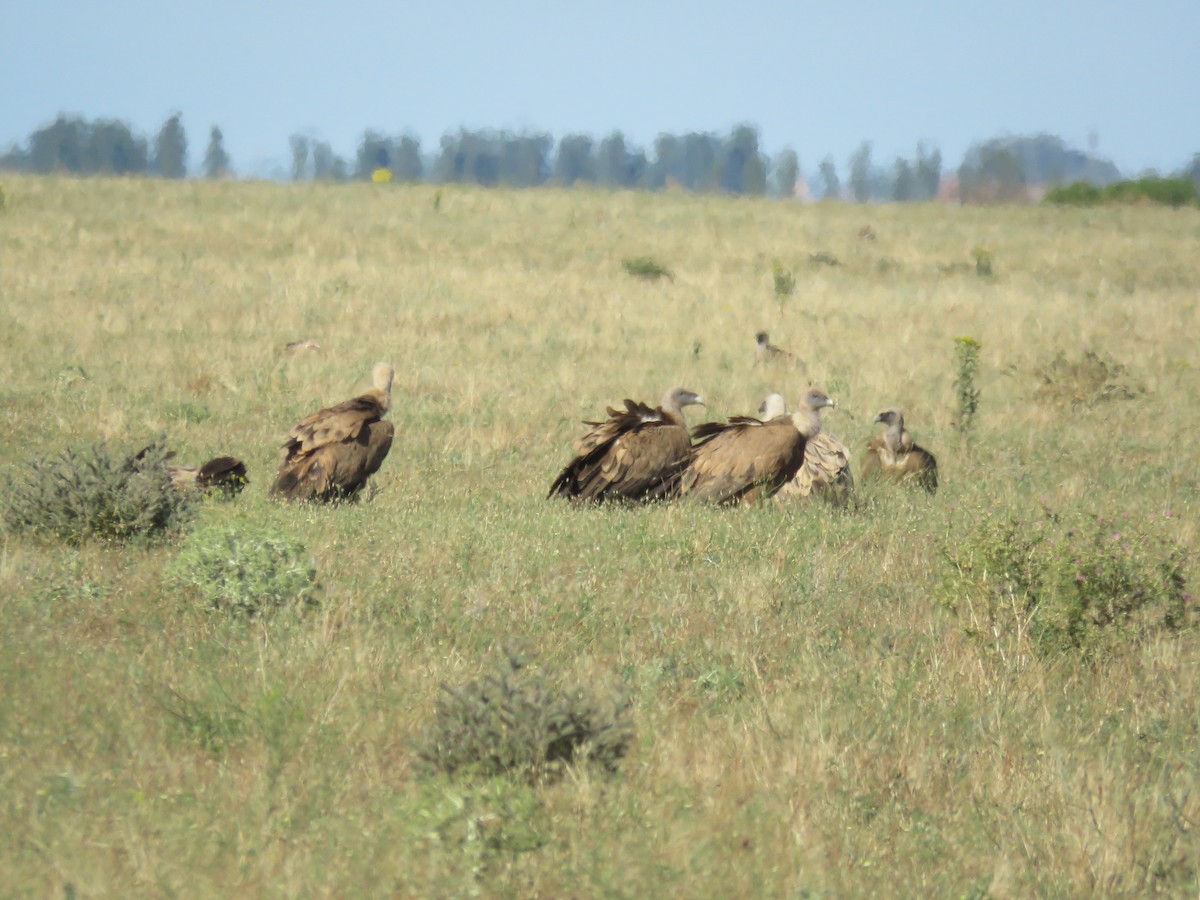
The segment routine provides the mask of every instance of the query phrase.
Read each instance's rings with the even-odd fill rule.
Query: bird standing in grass
[[[934,455],[914,442],[912,436],[905,427],[903,412],[898,408],[889,408],[879,413],[875,420],[875,424],[885,424],[887,428],[882,437],[872,440],[862,460],[861,471],[864,478],[882,476],[897,481],[917,484],[930,493],[936,492],[938,485],[937,463]]]

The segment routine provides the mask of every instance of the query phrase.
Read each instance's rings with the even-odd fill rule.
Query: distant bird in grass
[[[657,408],[629,399],[624,400],[624,409],[607,408],[608,419],[601,422],[585,422],[591,429],[574,443],[575,456],[553,482],[547,497],[562,496],[574,502],[603,502],[612,500],[645,501],[667,499],[675,493],[679,476],[689,459],[691,442],[683,412],[684,407],[704,404],[702,397],[687,389],[679,387],[666,392]]]
[[[390,449],[394,434],[393,424],[381,420],[389,410],[394,371],[390,364],[380,361],[373,368],[373,388],[360,396],[309,415],[294,427],[283,445],[285,456],[270,492],[272,496],[283,499],[328,501],[356,497],[370,476],[380,468]]]
[[[307,339],[290,342],[284,347],[287,352],[296,353],[305,351],[318,352],[322,350],[322,346],[318,341],[311,339]]]
[[[748,503],[760,498],[772,496],[794,477],[804,463],[805,445],[821,431],[819,410],[835,404],[824,392],[814,388],[806,394],[800,410],[791,415],[780,415],[765,421],[751,417],[732,417],[725,422],[705,423],[693,429],[692,435],[695,442],[690,463],[680,479],[681,496],[724,505]]]
[[[885,424],[887,428],[882,437],[872,440],[862,460],[861,471],[864,478],[883,476],[897,481],[917,484],[933,494],[938,488],[937,464],[934,455],[914,442],[912,436],[906,429],[902,409],[890,408],[879,413],[875,420],[876,424]]]
[[[776,364],[783,364],[794,365],[801,369],[805,368],[804,362],[791,353],[771,343],[767,331],[756,332],[755,338],[756,342],[755,353],[756,362],[761,365]]]
[[[168,462],[176,457],[175,451],[163,451],[161,443],[157,442],[143,448],[131,457],[128,464],[132,470],[141,470],[151,460],[161,461],[165,472],[174,488],[181,491],[195,491],[200,493],[230,496],[240,493],[248,482],[246,466],[242,461],[230,456],[221,456],[212,459],[200,466],[187,466]]]
[[[213,459],[198,467],[171,464],[166,466],[166,471],[173,485],[182,490],[195,490],[205,493],[217,493],[230,496],[240,493],[248,482],[246,466],[242,461],[230,456],[221,456]]]
[[[853,487],[853,479],[850,466],[850,450],[846,445],[821,427],[820,431],[809,438],[805,445],[804,462],[793,478],[783,485],[775,496],[779,501],[814,496],[822,497],[837,507],[844,507],[848,503]],[[760,415],[766,420],[786,414],[786,406],[782,394],[774,393],[767,397],[759,408]]]

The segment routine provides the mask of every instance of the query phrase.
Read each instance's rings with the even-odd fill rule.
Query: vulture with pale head
[[[862,461],[861,470],[864,478],[882,476],[901,482],[915,483],[931,493],[936,492],[938,485],[937,463],[933,454],[913,442],[912,436],[905,427],[902,409],[890,408],[879,413],[874,422],[878,424],[885,424],[887,428],[882,437],[871,441]]]
[[[601,422],[584,422],[592,428],[574,443],[575,456],[553,482],[548,497],[563,496],[574,502],[603,502],[609,500],[646,501],[666,499],[674,494],[680,474],[688,462],[691,445],[683,410],[687,406],[705,404],[700,396],[685,388],[674,388],[666,393],[657,408],[629,399],[624,400],[625,410],[607,408],[608,420]]]
[[[381,419],[389,410],[394,370],[390,364],[381,361],[373,368],[373,388],[361,395],[332,407],[310,414],[294,427],[283,445],[285,456],[271,490],[271,496],[289,500],[335,500],[354,497],[382,464],[390,449],[394,433],[393,425]]]
[[[845,506],[853,488],[853,479],[850,467],[850,450],[839,439],[822,429],[807,440],[804,453],[804,463],[793,477],[775,495],[777,500],[782,501],[798,497],[821,496],[837,507]],[[759,410],[764,419],[769,419],[787,414],[784,398],[779,393],[773,393],[765,399]]]
[[[758,498],[772,496],[795,475],[804,463],[805,445],[820,432],[819,410],[835,404],[823,391],[810,389],[797,413],[762,420],[751,417],[732,417],[725,423],[706,423],[693,429],[694,446],[690,463],[680,479],[680,493],[698,500],[727,505],[752,502]]]

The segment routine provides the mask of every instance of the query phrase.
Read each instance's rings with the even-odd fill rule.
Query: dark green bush
[[[118,541],[161,537],[180,531],[191,517],[191,498],[174,488],[166,470],[167,453],[162,439],[137,452],[114,452],[102,443],[63,451],[54,457],[29,461],[17,473],[8,475],[5,487],[4,522],[12,531],[48,535],[76,544],[88,539]]]
[[[1065,518],[1046,510],[1030,520],[987,514],[969,530],[945,549],[951,572],[946,603],[966,620],[969,632],[980,634],[1027,636],[1040,651],[1056,652],[1068,649],[1093,654],[1156,630],[1181,628],[1192,613],[1186,587],[1183,549],[1158,533],[1152,524],[1095,516],[1073,515]]]
[[[166,571],[167,585],[196,593],[214,610],[252,616],[273,608],[312,603],[316,588],[316,571],[310,564],[303,544],[273,529],[234,524],[222,523],[200,529],[188,536],[177,558]]]
[[[1120,204],[1146,203],[1176,207],[1200,204],[1200,194],[1195,183],[1187,178],[1170,178],[1146,177],[1141,179],[1117,182],[1102,188],[1083,182],[1050,189],[1045,196],[1043,202],[1060,205],[1093,206],[1107,203]]]
[[[674,276],[670,269],[661,264],[650,256],[623,259],[622,265],[625,271],[632,276],[648,280],[656,280],[663,277],[673,280]]]
[[[458,689],[443,685],[434,719],[417,752],[429,768],[451,774],[515,775],[533,782],[554,780],[571,764],[587,761],[614,772],[632,740],[632,726],[627,717],[629,703],[619,696],[604,700],[582,687],[564,688],[513,653],[508,653],[478,680]]]

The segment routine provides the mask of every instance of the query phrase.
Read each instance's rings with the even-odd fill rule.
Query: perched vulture
[[[394,433],[393,424],[381,420],[389,409],[394,370],[390,364],[380,361],[373,369],[374,388],[359,396],[309,415],[294,427],[283,445],[285,456],[270,492],[272,496],[290,500],[333,500],[353,497],[360,491],[369,477],[379,469],[390,449]]]
[[[680,479],[680,493],[699,500],[728,505],[751,502],[760,497],[772,496],[797,473],[803,464],[806,442],[820,431],[819,409],[835,404],[821,390],[811,389],[804,399],[803,408],[794,414],[777,416],[765,421],[749,417],[733,417],[724,423],[706,423],[693,429],[694,446],[690,463]]]
[[[688,462],[691,442],[682,410],[685,406],[705,404],[700,396],[683,388],[676,388],[666,393],[657,409],[626,398],[624,411],[608,407],[608,420],[601,422],[584,422],[592,428],[574,444],[576,455],[553,482],[548,496],[563,495],[573,502],[602,502],[613,499],[640,501],[666,499],[675,492],[680,474]]]
[[[931,453],[914,443],[911,435],[904,426],[903,412],[899,409],[891,408],[880,413],[874,421],[888,426],[883,436],[872,441],[862,461],[861,470],[864,478],[883,475],[897,481],[917,483],[932,494],[938,487],[937,465],[935,458]]]
[[[776,499],[782,501],[798,497],[821,496],[836,506],[845,506],[853,487],[853,479],[850,467],[850,451],[842,442],[822,429],[805,443],[804,462],[794,477],[785,484],[776,495]],[[765,420],[786,414],[784,398],[779,393],[773,393],[765,399],[758,411]]]

